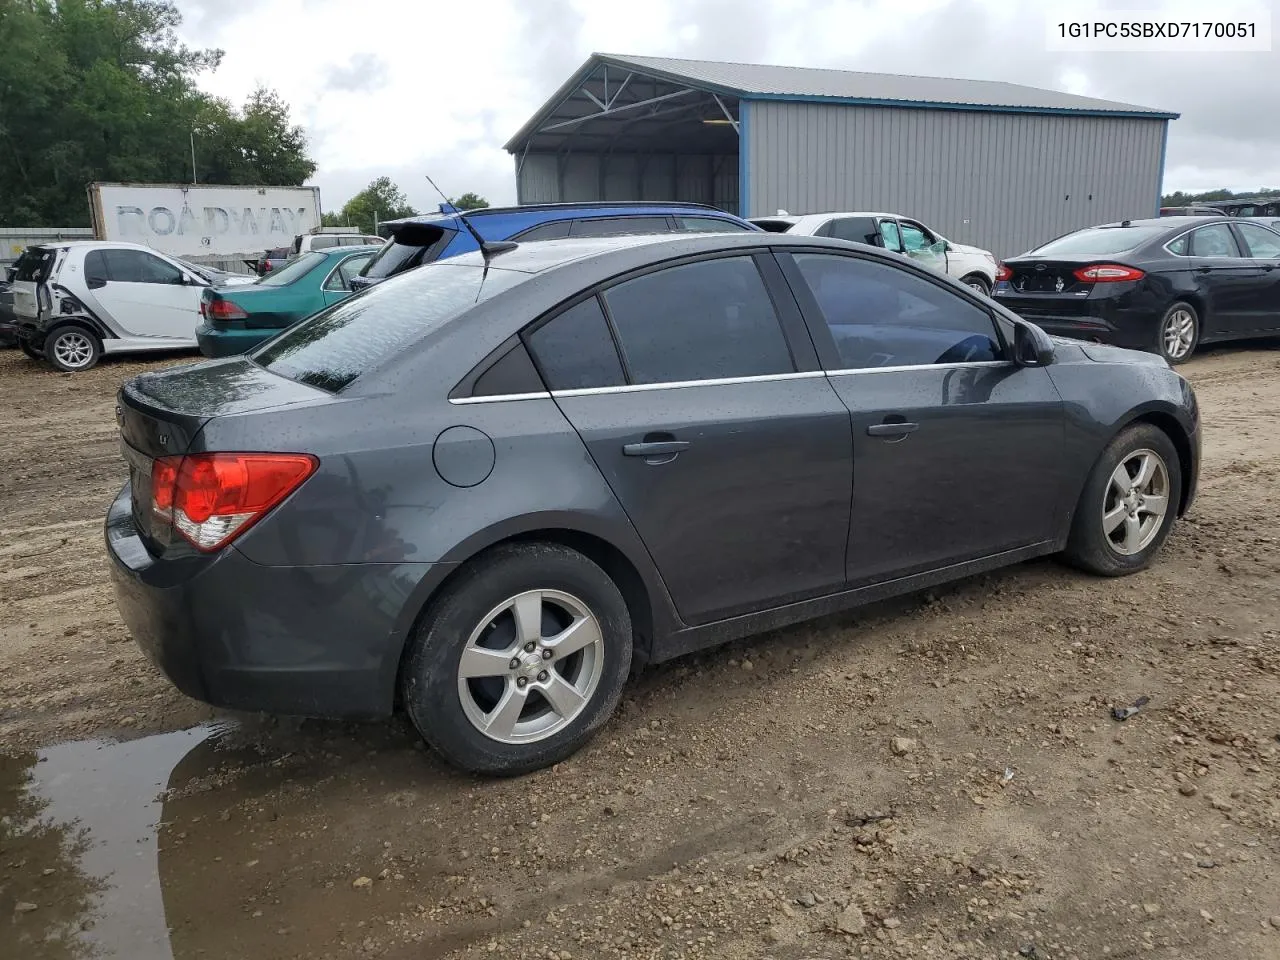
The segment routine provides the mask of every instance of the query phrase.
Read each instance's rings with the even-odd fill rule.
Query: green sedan
[[[298,321],[352,295],[351,281],[380,248],[372,246],[338,247],[305,253],[255,282],[247,285],[204,288],[200,305],[201,322],[195,331],[199,347],[206,357],[224,357],[243,353]]]

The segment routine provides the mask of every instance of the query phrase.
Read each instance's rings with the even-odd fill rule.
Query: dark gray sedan
[[[819,238],[747,234],[551,241],[442,261],[396,277],[293,326],[246,356],[142,375],[121,388],[117,415],[132,478],[110,510],[105,527],[120,610],[138,643],[184,693],[224,707],[312,715],[386,715],[402,703],[424,738],[456,765],[492,774],[525,772],[565,758],[594,735],[614,709],[631,666],[1055,552],[1101,576],[1145,569],[1194,495],[1201,444],[1193,389],[1158,356],[1055,339],[956,282],[877,249]]]

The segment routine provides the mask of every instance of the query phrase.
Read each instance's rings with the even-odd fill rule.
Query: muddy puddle
[[[450,804],[476,785],[444,769],[393,727],[342,731],[262,731],[226,723],[117,743],[98,741],[64,743],[30,754],[0,757],[0,957],[4,960],[246,958],[386,955],[411,945],[433,956],[483,935],[488,913],[434,936],[419,924],[411,934],[405,920],[421,916],[459,883],[450,879],[456,839],[430,829]]]

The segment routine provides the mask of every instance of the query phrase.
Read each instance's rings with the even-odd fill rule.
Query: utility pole
[[[192,165],[192,179],[193,185],[198,183],[196,168],[196,156],[194,142],[194,127],[190,134],[191,159]]]

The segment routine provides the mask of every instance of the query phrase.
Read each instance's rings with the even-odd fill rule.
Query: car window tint
[[[874,245],[877,244],[878,234],[877,226],[873,218],[865,217],[846,217],[830,221],[824,225],[827,231],[824,235],[844,240]]]
[[[183,273],[176,267],[142,250],[117,249],[103,251],[111,281],[119,282],[148,283],[155,284],[179,284],[183,282]]]
[[[548,389],[556,390],[614,386],[624,384],[625,380],[620,360],[605,317],[597,299],[592,297],[554,317],[527,336],[529,349],[541,370]]]
[[[1265,228],[1254,224],[1241,223],[1236,225],[1248,248],[1249,254],[1252,258],[1265,259],[1272,259],[1280,257],[1280,236]]]
[[[672,230],[666,216],[636,216],[581,220],[574,221],[570,234],[575,237],[601,237],[640,234],[668,233]]]
[[[606,291],[605,298],[633,383],[676,382],[794,372],[795,366],[771,301],[755,263],[750,257],[741,256],[696,262],[668,268],[623,282]]]
[[[250,353],[251,359],[272,373],[336,393],[373,367],[446,322],[465,313],[476,304],[510,289],[531,276],[517,271],[453,264],[446,262],[426,266],[370,288],[358,296],[348,298],[297,323]]]
[[[991,315],[959,294],[931,282],[906,269],[873,260],[820,254],[796,253],[794,259],[813,294],[835,342],[842,369],[850,369],[1001,360],[1005,357]]]
[[[105,258],[102,250],[92,250],[87,253],[85,260],[84,273],[86,283],[98,284],[105,283],[111,279]]]
[[[1190,253],[1190,233],[1182,235],[1166,245],[1169,252],[1177,256],[1188,256]]]
[[[1192,249],[1195,256],[1207,258],[1239,258],[1239,251],[1229,225],[1225,223],[1216,223],[1198,229],[1192,232]]]
[[[685,216],[677,216],[675,219],[678,232],[747,232],[747,227],[739,223],[725,219],[709,217]]]
[[[571,220],[565,219],[541,224],[516,235],[513,239],[522,242],[528,242],[563,238],[568,236],[571,224]]]

